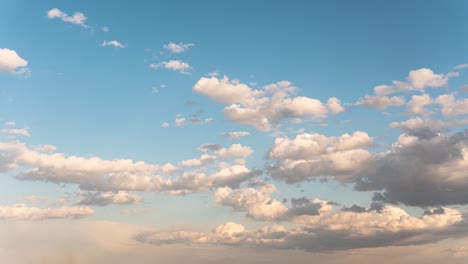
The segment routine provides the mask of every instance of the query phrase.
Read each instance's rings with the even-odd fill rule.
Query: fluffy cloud
[[[468,114],[468,99],[463,99],[457,100],[453,94],[443,94],[445,95],[441,95],[435,99],[435,102],[441,105],[442,107],[441,111],[443,115],[447,117],[451,117],[460,115],[464,115]]]
[[[165,68],[166,69],[180,72],[181,73],[186,74],[188,73],[187,70],[191,69],[191,66],[187,63],[180,60],[172,60],[168,61],[165,61],[160,63],[154,64],[150,64],[149,67],[155,69]]]
[[[450,77],[458,76],[458,73],[454,72],[451,72],[447,74],[435,74],[432,70],[425,68],[420,69],[411,71],[408,76],[408,80],[411,84],[416,90],[422,90],[426,87],[439,87],[446,86]]]
[[[83,190],[112,191],[137,191],[160,192],[172,194],[183,194],[206,191],[211,188],[227,186],[237,189],[242,182],[258,175],[262,172],[257,170],[252,171],[243,165],[231,165],[224,163],[220,163],[220,168],[213,172],[207,173],[199,171],[182,172],[175,166],[171,164],[166,164],[162,166],[122,159],[104,160],[98,157],[87,158],[76,156],[68,156],[61,153],[43,153],[29,148],[23,143],[13,141],[11,142],[0,142],[0,169],[7,171],[18,167],[22,167],[15,177],[20,180],[41,181],[76,184]],[[217,154],[219,158],[226,159],[247,157],[252,150],[247,147],[236,144],[228,148],[223,148],[218,150]],[[160,174],[173,174],[181,173],[180,177],[165,177]]]
[[[185,44],[181,42],[182,43],[177,44],[173,42],[168,43],[170,44],[166,44],[162,47],[172,53],[181,53],[187,50],[194,45],[193,43]]]
[[[402,135],[389,151],[375,155],[374,159],[361,170],[359,178],[356,182],[355,189],[363,191],[369,191],[374,190],[383,192],[375,195],[373,200],[395,203],[402,203],[415,206],[441,206],[468,203],[468,178],[465,172],[468,168],[468,136],[466,132],[447,136],[441,133],[428,133],[409,135]]]
[[[341,105],[341,101],[338,98],[334,97],[332,97],[328,99],[327,103],[327,107],[331,113],[332,112],[333,114],[337,114],[345,111],[344,107]]]
[[[34,221],[52,219],[66,218],[77,219],[86,217],[90,216],[94,214],[94,210],[90,208],[86,207],[72,207],[50,208],[45,208],[45,209],[34,207],[29,207],[25,205],[21,204],[6,206],[0,206],[0,219],[11,220],[17,220]]]
[[[110,41],[103,41],[102,44],[100,44],[101,47],[110,46],[112,46],[116,48],[123,48],[127,47],[116,40],[112,40]]]
[[[26,68],[25,68],[28,64],[28,62],[24,59],[19,56],[15,50],[13,50],[5,48],[0,48],[0,73],[7,72],[5,73],[16,74],[20,74],[27,73],[30,71]]]
[[[412,136],[416,136],[422,138],[432,137],[433,136],[444,131],[444,128],[451,127],[459,126],[468,125],[468,119],[464,119],[456,120],[445,121],[434,119],[435,120],[427,119],[423,119],[418,117],[407,120],[403,122],[392,122],[388,127],[394,128],[398,128]]]
[[[71,16],[65,13],[57,8],[53,8],[47,12],[47,15],[49,19],[56,19],[54,18],[60,19],[65,22],[68,22],[74,24],[79,25],[86,28],[90,27],[86,25],[85,22],[87,18],[84,14],[80,12],[76,12]]]
[[[427,109],[426,111],[425,106],[429,105],[433,102],[432,101],[431,97],[427,94],[424,94],[420,95],[413,95],[407,105],[407,110],[405,111],[409,114],[418,115],[423,115],[428,114]]]
[[[144,231],[133,238],[143,243],[158,245],[183,243],[200,244],[219,244],[235,246],[265,247],[279,249],[291,249],[317,252],[363,248],[432,243],[446,238],[447,234],[458,232],[467,233],[466,225],[460,212],[454,209],[442,208],[428,211],[419,218],[410,215],[398,207],[388,206],[382,208],[380,212],[368,211],[360,213],[349,211],[343,211],[313,216],[301,226],[289,228],[280,225],[266,226],[259,229],[249,229],[238,223],[228,222],[219,226],[209,233],[205,233],[186,231],[171,232],[155,231]]]
[[[230,80],[225,76],[222,78],[213,77],[209,78],[202,77],[193,87],[193,91],[204,95],[218,102],[229,105],[224,108],[223,114],[231,120],[237,123],[255,126],[257,130],[267,131],[279,125],[280,121],[287,118],[302,117],[308,117],[318,119],[325,118],[328,112],[327,105],[316,99],[300,96],[294,96],[296,89],[287,81],[283,81],[265,86],[260,90],[253,89],[237,80]],[[342,111],[339,100],[335,98],[330,98],[328,106],[331,112],[336,113]]]
[[[248,136],[250,135],[250,133],[245,131],[236,131],[232,132],[225,132],[220,135],[225,138],[233,139],[241,137]]]
[[[77,193],[83,197],[77,204],[80,205],[93,205],[104,206],[112,204],[117,204],[121,205],[130,204],[138,204],[142,202],[143,198],[139,196],[131,194],[125,191],[111,192],[103,192],[85,191],[81,191]]]
[[[344,134],[339,137],[329,137],[319,134],[310,134],[306,133],[297,135],[295,139],[283,138],[277,138],[267,154],[268,159],[276,160],[276,163],[268,164],[268,170],[274,178],[281,179],[291,183],[301,181],[310,177],[323,176],[331,176],[340,178],[344,180],[358,172],[372,156],[365,148],[370,147],[373,143],[373,139],[365,132],[358,131],[351,135]]]
[[[438,87],[447,86],[449,78],[458,76],[458,72],[450,72],[446,74],[436,74],[430,69],[424,68],[419,69],[410,71],[406,81],[393,81],[392,85],[380,85],[375,87],[374,90],[375,95],[380,96],[385,96],[394,93],[403,92],[407,92],[415,90],[418,91],[423,92],[425,88],[430,87]]]

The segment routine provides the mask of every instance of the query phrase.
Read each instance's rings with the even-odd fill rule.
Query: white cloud
[[[90,27],[84,23],[87,19],[87,18],[84,14],[80,12],[76,12],[71,16],[70,16],[57,8],[53,8],[47,12],[47,15],[49,19],[53,19],[57,18],[63,20],[61,21],[68,22],[74,24],[79,25],[86,28]]]
[[[17,136],[23,136],[30,137],[30,135],[27,129],[2,129],[0,132],[6,134]]]
[[[7,121],[9,122],[5,122],[4,125],[7,126],[16,126],[16,123],[12,121]]]
[[[45,208],[29,207],[23,204],[18,204],[16,205],[4,206],[0,206],[0,219],[11,220],[15,220],[34,221],[51,219],[66,218],[77,219],[86,217],[90,216],[94,214],[94,210],[90,208],[86,207],[72,207],[50,208]]]
[[[225,76],[222,78],[213,77],[209,78],[202,77],[193,87],[193,91],[204,95],[216,101],[225,104],[229,104],[224,109],[223,113],[234,122],[254,126],[257,130],[267,131],[278,126],[282,119],[300,117],[308,117],[318,119],[325,118],[328,111],[326,105],[316,99],[300,96],[294,97],[296,89],[287,80],[264,86],[263,89],[253,89],[237,80],[230,80]],[[337,110],[336,100],[332,99],[334,110]]]
[[[160,63],[154,64],[150,64],[149,66],[150,68],[157,69],[164,68],[169,70],[178,71],[181,73],[186,74],[188,73],[187,70],[191,69],[191,66],[187,63],[180,60],[171,60],[169,61],[165,61]]]
[[[232,139],[242,137],[251,135],[249,134],[251,133],[244,131],[235,131],[231,132],[225,132],[221,134],[222,137]]]
[[[112,46],[116,48],[123,48],[127,47],[116,40],[112,40],[110,41],[103,41],[102,44],[100,44],[101,47],[110,46]]]
[[[334,114],[337,114],[345,111],[344,107],[341,105],[341,101],[337,98],[336,97],[332,97],[328,99],[327,104],[328,109]]]
[[[428,114],[427,109],[426,111],[425,106],[429,105],[433,102],[432,101],[431,97],[427,94],[424,94],[420,95],[413,95],[411,99],[408,103],[406,112],[409,114],[420,115],[424,115]]]
[[[468,68],[468,63],[466,64],[461,64],[454,67],[454,69],[461,69]]]
[[[109,27],[105,26],[100,29],[104,32],[109,32]]]
[[[166,128],[170,126],[171,125],[167,122],[164,122],[160,125],[164,128]]]
[[[395,96],[391,97],[379,95],[367,95],[364,97],[359,99],[356,105],[360,105],[364,106],[381,110],[383,110],[390,106],[395,107],[401,106],[405,103],[405,99],[403,97]]]
[[[435,74],[432,70],[425,68],[420,69],[411,71],[408,76],[408,80],[415,89],[422,91],[426,87],[440,87],[448,85],[448,78],[458,76],[458,73],[454,72],[451,72],[447,74]]]
[[[441,111],[443,115],[447,117],[451,117],[460,115],[464,115],[468,114],[468,99],[463,99],[457,100],[453,94],[443,94],[445,95],[441,95],[435,99],[435,102],[441,105],[442,107]]]
[[[240,158],[244,159],[249,156],[254,152],[250,147],[239,144],[232,144],[229,148],[225,148],[218,145],[204,145],[200,146],[199,150],[203,152],[212,151],[214,152],[213,155],[209,154],[203,154],[198,158],[191,159],[187,160],[184,160],[179,163],[180,166],[191,167],[207,165],[207,164],[212,163],[216,161],[221,160]]]
[[[191,43],[188,44],[185,44],[181,42],[182,43],[177,44],[173,42],[170,42],[170,43],[163,46],[163,48],[167,50],[172,53],[181,53],[187,50],[191,47],[195,45]]]
[[[17,54],[15,50],[13,50],[5,48],[0,48],[0,73],[7,72],[5,73],[16,74],[27,74],[31,71],[25,67],[28,65],[28,61],[22,58]]]
[[[26,196],[28,197],[24,197],[18,200],[22,200],[33,203],[47,200],[49,199],[48,197],[38,196]]]
[[[327,176],[338,178],[343,181],[347,181],[364,167],[371,157],[371,153],[364,149],[370,147],[373,143],[373,139],[365,132],[358,131],[350,135],[345,133],[339,137],[329,137],[316,133],[312,134],[306,133],[297,135],[295,139],[283,138],[277,138],[267,154],[268,158],[277,161],[273,164],[269,164],[268,169],[271,175],[275,178],[284,180],[290,183],[302,181],[310,177]]]

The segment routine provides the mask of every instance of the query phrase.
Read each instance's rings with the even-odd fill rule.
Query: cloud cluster
[[[168,43],[170,44],[166,44],[162,47],[167,50],[171,53],[181,53],[187,50],[191,47],[195,45],[192,43],[185,44],[181,42],[182,43],[177,44],[173,42]]]
[[[194,86],[193,91],[204,95],[220,103],[227,104],[223,112],[229,119],[236,123],[254,126],[258,130],[267,131],[277,127],[282,120],[288,118],[307,117],[317,119],[322,119],[326,117],[328,112],[337,113],[345,111],[337,98],[330,98],[327,105],[316,99],[295,95],[296,88],[288,81],[284,81],[264,86],[263,89],[256,90],[236,80],[230,80],[225,76],[222,78],[213,77],[209,78],[204,77],[200,78]]]
[[[112,204],[126,205],[131,204],[138,204],[142,202],[143,198],[139,196],[131,194],[125,191],[111,192],[82,191],[77,192],[83,198],[76,204],[81,205],[89,205],[106,206]]]
[[[181,61],[182,60],[170,60],[168,61],[164,61],[160,63],[153,63],[149,65],[149,67],[158,70],[156,69],[164,68],[170,70],[177,71],[184,74],[188,74],[187,70],[191,69],[191,67],[189,63]]]
[[[216,161],[236,158],[242,160],[251,155],[253,151],[250,147],[239,144],[232,144],[229,148],[225,148],[220,145],[214,144],[206,144],[199,147],[199,150],[203,152],[213,152],[212,154],[208,154],[204,153],[198,158],[180,161],[179,165],[183,167],[190,167],[203,166]]]
[[[377,247],[410,245],[431,243],[445,239],[447,235],[459,232],[466,233],[467,225],[459,211],[452,209],[446,208],[429,211],[418,218],[410,215],[401,209],[393,206],[385,206],[380,212],[372,211],[360,212],[344,211],[324,213],[323,215],[310,216],[301,226],[288,228],[280,225],[265,226],[258,229],[249,229],[238,223],[228,222],[217,227],[210,233],[205,233],[186,231],[171,232],[155,231],[144,231],[133,238],[143,243],[158,245],[183,243],[188,244],[221,244],[235,246],[265,247],[278,249],[291,249],[315,252]]]
[[[173,194],[183,194],[206,191],[211,188],[227,186],[238,188],[241,183],[258,175],[262,172],[257,170],[252,171],[243,165],[230,165],[226,163],[220,163],[218,168],[214,172],[194,171],[183,171],[171,164],[159,165],[148,164],[142,161],[136,162],[125,159],[104,160],[98,157],[87,158],[78,156],[70,156],[60,153],[45,153],[28,147],[23,143],[16,141],[0,142],[0,170],[6,171],[16,168],[21,168],[15,177],[20,180],[53,182],[59,184],[76,184],[82,189],[108,192],[127,191],[136,191],[159,192]],[[245,158],[252,152],[251,148],[235,144],[228,148],[221,148],[216,151],[217,159]],[[180,177],[166,177],[176,173],[180,173]],[[104,198],[99,196],[94,198]],[[112,196],[108,199],[116,198]]]
[[[116,40],[113,40],[109,41],[103,41],[102,44],[100,44],[101,47],[112,46],[116,48],[125,48],[125,45],[124,45],[118,41]]]

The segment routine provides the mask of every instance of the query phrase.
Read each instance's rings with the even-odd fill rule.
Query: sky
[[[0,0],[0,255],[0,263],[36,264],[119,263],[315,263],[465,263],[468,259],[468,83],[468,2],[462,1],[124,1],[52,1]]]

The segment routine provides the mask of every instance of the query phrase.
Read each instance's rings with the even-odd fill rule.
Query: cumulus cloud
[[[76,204],[81,205],[89,205],[106,206],[112,204],[124,205],[133,204],[138,204],[142,202],[143,198],[139,196],[131,194],[125,191],[111,192],[82,191],[77,192],[83,198]]]
[[[49,208],[45,208],[29,207],[23,204],[15,204],[17,205],[0,206],[0,219],[9,220],[37,221],[39,220],[56,219],[64,218],[77,219],[86,217],[90,216],[94,214],[94,210],[90,208],[86,207],[71,207]]]
[[[409,114],[416,115],[424,115],[428,114],[427,109],[426,111],[425,106],[429,105],[433,102],[432,101],[431,97],[427,94],[424,94],[420,95],[413,95],[407,105],[407,110],[405,111]]]
[[[232,132],[225,132],[221,134],[222,137],[230,139],[241,138],[239,137],[249,136],[250,134],[249,132],[243,131],[234,131]]]
[[[341,101],[338,98],[334,97],[332,97],[328,99],[327,103],[327,107],[331,113],[332,112],[333,114],[337,114],[345,111],[344,107],[341,105]]]
[[[425,138],[434,136],[440,133],[444,132],[445,128],[452,127],[468,125],[468,119],[464,119],[445,121],[440,120],[436,119],[424,119],[417,117],[418,118],[414,118],[401,122],[392,122],[388,127],[401,129],[403,131],[412,136],[416,136],[421,138]]]
[[[57,8],[54,8],[46,12],[49,19],[59,19],[65,22],[67,22],[87,28],[89,27],[89,26],[85,24],[87,18],[84,14],[80,12],[76,12],[71,16],[62,11]]]
[[[454,209],[444,208],[440,212],[425,214],[418,218],[410,215],[398,207],[388,206],[383,208],[380,212],[368,211],[360,213],[348,211],[342,211],[313,216],[300,226],[288,228],[280,225],[265,226],[258,229],[249,229],[238,223],[228,222],[217,227],[210,233],[206,233],[187,231],[168,232],[158,231],[147,231],[137,234],[134,239],[143,243],[158,245],[185,243],[186,244],[220,244],[234,246],[264,247],[278,249],[291,249],[315,252],[322,252],[362,248],[409,245],[432,243],[445,239],[448,234],[459,232],[467,233],[466,225],[460,212]]]
[[[187,50],[191,47],[195,45],[192,43],[185,44],[181,42],[182,43],[177,44],[173,42],[168,43],[170,44],[166,44],[162,47],[167,50],[171,53],[181,53]]]
[[[283,138],[277,138],[267,153],[267,157],[272,160],[276,160],[276,162],[268,165],[267,167],[271,175],[275,178],[284,180],[290,183],[302,181],[310,177],[325,176],[331,176],[340,178],[344,180],[358,172],[363,165],[371,158],[371,154],[364,148],[370,147],[373,143],[373,139],[365,132],[358,131],[350,135],[345,133],[339,137],[329,137],[316,133],[312,134],[306,133],[297,135],[295,139]]]
[[[187,70],[191,69],[191,66],[186,62],[184,62],[180,60],[169,60],[171,61],[166,61],[159,63],[155,64],[155,63],[149,65],[150,68],[157,69],[164,68],[170,70],[177,71],[184,74],[188,74]]]
[[[43,153],[27,147],[24,143],[13,141],[9,142],[0,142],[0,169],[6,171],[21,167],[15,177],[20,180],[39,181],[45,181],[59,184],[63,183],[76,184],[83,190],[88,190],[108,192],[127,191],[136,191],[159,192],[178,195],[206,191],[211,188],[227,186],[237,189],[241,183],[262,173],[258,170],[250,170],[243,165],[232,165],[225,163],[220,163],[218,168],[211,172],[195,171],[182,171],[177,167],[169,163],[164,165],[155,165],[123,159],[105,160],[98,157],[87,158],[78,156],[70,156],[60,153]],[[251,149],[241,145],[234,145],[228,148],[222,148],[216,152],[217,157],[221,159],[244,158],[251,154]],[[179,178],[171,175],[175,173],[180,174]]]
[[[464,115],[468,114],[468,99],[461,99],[457,100],[454,95],[455,94],[443,94],[445,95],[441,95],[435,99],[436,100],[434,101],[442,107],[441,111],[444,116],[448,117],[452,117],[460,115]]]
[[[380,96],[385,96],[393,93],[415,91],[424,92],[424,89],[429,87],[432,88],[436,88],[446,86],[448,85],[448,81],[450,78],[458,76],[458,72],[450,72],[446,74],[436,74],[430,69],[424,68],[419,69],[410,71],[406,81],[393,81],[391,85],[385,85],[385,84],[374,87],[374,91],[375,95]]]
[[[356,182],[355,189],[363,191],[382,191],[375,196],[375,200],[423,207],[428,206],[442,206],[468,203],[468,178],[465,172],[468,168],[468,161],[467,132],[462,132],[447,136],[441,133],[406,135],[402,135],[389,151],[375,155],[374,159],[361,170],[359,178]]]
[[[15,74],[28,74],[30,70],[25,67],[28,65],[28,61],[19,56],[15,50],[13,50],[5,48],[0,48],[0,74],[4,72],[6,73]]]
[[[100,45],[101,47],[112,46],[116,48],[125,48],[126,46],[120,43],[120,42],[116,40],[112,40],[110,41],[103,41]]]
[[[317,119],[322,119],[326,117],[328,112],[327,105],[316,99],[300,96],[295,96],[296,89],[289,81],[283,81],[264,86],[263,89],[253,89],[237,80],[230,80],[225,76],[222,78],[213,77],[209,78],[202,77],[193,87],[193,91],[204,95],[220,103],[227,104],[223,111],[224,115],[228,117],[231,121],[242,124],[254,126],[258,130],[267,131],[278,126],[281,121],[286,118],[307,117]],[[336,113],[341,111],[339,100],[332,98],[329,102],[330,112]]]

